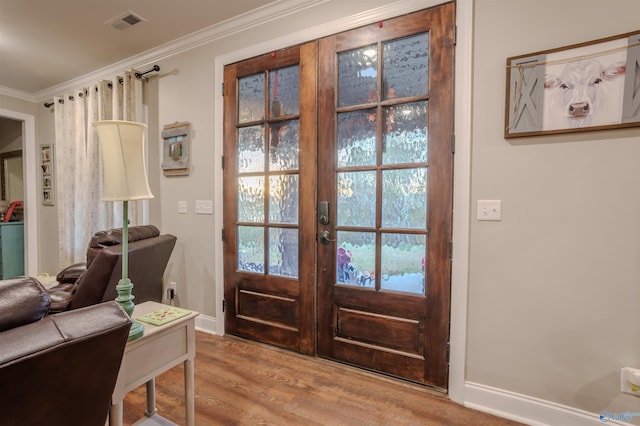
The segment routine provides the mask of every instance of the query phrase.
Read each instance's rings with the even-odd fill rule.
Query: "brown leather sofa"
[[[51,300],[50,312],[60,312],[79,308],[106,301],[113,300],[117,297],[116,286],[122,277],[122,228],[96,232],[90,241],[87,253],[87,262],[71,265],[60,272],[57,276],[58,285],[49,289]],[[158,228],[153,225],[129,227],[128,249],[129,253],[128,275],[133,285],[132,292],[135,298],[134,303],[138,304],[147,301],[162,302],[164,272],[176,242],[176,237],[170,234],[160,234]]]
[[[29,277],[19,277],[0,282],[0,396],[0,424],[4,426],[67,426],[71,425],[104,426],[128,337],[131,320],[117,303],[113,301],[54,315],[47,316],[50,301],[48,293],[37,280]]]

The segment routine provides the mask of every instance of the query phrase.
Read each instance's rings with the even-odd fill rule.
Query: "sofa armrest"
[[[86,263],[77,263],[67,267],[58,273],[56,277],[56,281],[60,284],[69,283],[75,283],[80,276],[87,270]]]
[[[49,295],[42,285],[35,279],[31,277],[18,277],[0,281],[0,332],[40,320],[48,313],[51,301]]]
[[[48,290],[49,295],[51,303],[50,302],[49,314],[53,314],[63,312],[68,310],[70,305],[71,299],[73,294],[73,290],[74,284],[60,284]]]

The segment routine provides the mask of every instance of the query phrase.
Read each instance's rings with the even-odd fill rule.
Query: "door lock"
[[[327,201],[321,201],[323,202],[319,202],[318,209],[318,219],[321,225],[327,225],[330,223],[329,214],[329,202]]]

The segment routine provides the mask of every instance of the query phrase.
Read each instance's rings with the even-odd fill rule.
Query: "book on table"
[[[186,309],[175,307],[171,307],[167,306],[153,311],[135,318],[139,321],[145,322],[157,326],[165,324],[185,316],[189,315],[192,311]]]

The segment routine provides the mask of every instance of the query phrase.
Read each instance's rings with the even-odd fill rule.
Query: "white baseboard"
[[[529,396],[471,382],[465,382],[464,405],[467,407],[533,426],[554,426],[558,425],[569,426],[579,426],[603,424],[621,426],[631,424],[611,419],[605,421],[600,419],[600,413],[593,413]]]
[[[210,334],[216,334],[216,317],[207,316],[200,313],[195,319],[195,326],[196,330]]]

